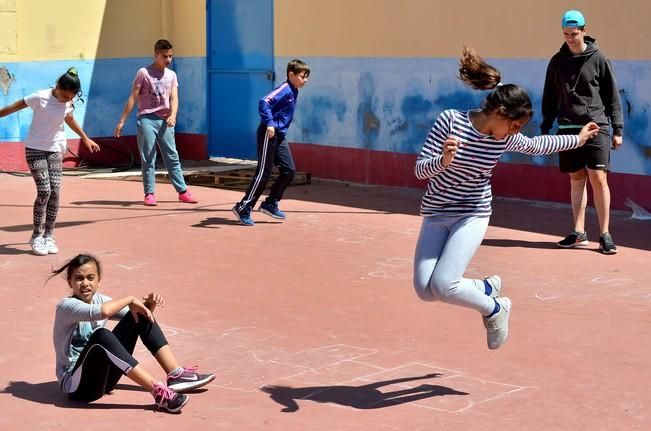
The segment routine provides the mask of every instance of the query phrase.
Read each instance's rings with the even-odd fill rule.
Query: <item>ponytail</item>
[[[501,81],[501,75],[499,71],[491,65],[486,63],[472,48],[464,47],[460,61],[459,78],[467,85],[478,90],[486,90],[496,88]]]
[[[498,69],[484,61],[472,48],[464,47],[459,65],[459,77],[466,85],[478,90],[493,90],[487,96],[482,105],[482,110],[487,113],[497,113],[510,120],[529,119],[533,116],[532,103],[526,90],[514,84],[501,84],[501,74]]]

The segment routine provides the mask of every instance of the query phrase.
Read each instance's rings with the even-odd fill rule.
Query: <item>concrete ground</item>
[[[514,301],[509,340],[499,351],[488,351],[481,319],[475,312],[446,304],[419,302],[411,285],[413,253],[421,221],[417,213],[421,191],[357,186],[320,181],[290,188],[282,205],[289,218],[282,223],[255,212],[256,227],[238,226],[230,210],[242,192],[194,187],[199,205],[180,204],[169,184],[158,185],[159,207],[143,207],[140,182],[66,176],[56,233],[61,254],[39,257],[31,254],[28,243],[35,189],[31,178],[0,174],[0,370],[0,429],[5,430],[203,430],[539,430],[651,430],[651,336],[651,221],[632,220],[629,213],[614,213],[611,230],[620,250],[614,257],[598,254],[595,241],[583,250],[557,250],[553,244],[570,228],[569,206],[497,198],[488,234],[466,274],[471,277],[501,274],[504,293]],[[176,354],[182,363],[217,372],[217,379],[203,391],[194,395],[179,416],[155,412],[151,397],[125,378],[114,393],[88,405],[69,402],[57,389],[51,331],[55,303],[70,291],[61,276],[45,282],[51,270],[83,250],[96,254],[105,264],[101,291],[115,297],[159,291],[168,303],[156,313]],[[137,346],[136,356],[151,373],[164,377],[143,347]],[[589,213],[589,237],[596,240],[596,216]]]

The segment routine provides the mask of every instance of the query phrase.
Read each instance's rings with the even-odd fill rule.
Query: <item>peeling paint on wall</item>
[[[479,107],[487,93],[466,88],[457,78],[458,60],[454,58],[427,59],[381,58],[341,58],[317,57],[305,58],[313,71],[308,84],[301,92],[293,125],[288,134],[290,141],[351,148],[411,154],[418,153],[434,121],[443,110],[450,108],[465,110]],[[613,63],[621,90],[623,109],[625,114],[624,145],[617,151],[612,151],[612,171],[623,173],[651,175],[651,61],[621,61]],[[539,134],[542,90],[548,59],[533,60],[487,59],[502,72],[503,82],[519,84],[529,92],[534,108],[534,116],[523,130],[524,135],[533,136]],[[501,156],[504,162],[557,166],[557,156],[529,156],[517,153],[508,153]],[[276,58],[276,65],[284,65],[290,59]],[[284,72],[277,68],[277,73],[280,77]]]
[[[13,74],[6,67],[0,66],[0,86],[5,90],[4,97],[0,97],[0,106],[6,106],[36,91],[53,87],[57,78],[70,67],[74,66],[79,72],[84,102],[75,104],[75,116],[89,136],[98,137],[111,136],[127,99],[132,81],[138,69],[143,66],[151,63],[151,58],[113,59],[86,61],[19,62],[12,64]],[[181,58],[174,58],[173,68],[179,76],[179,111],[176,128],[177,133],[206,134],[207,128],[205,79],[206,63],[203,57]],[[9,142],[23,141],[26,136],[32,117],[32,109],[26,109],[0,119],[0,141]],[[132,113],[125,125],[124,135],[135,135],[135,113]],[[76,138],[75,134],[66,128],[68,138]],[[15,75],[20,76],[20,82],[16,81]]]
[[[0,66],[0,88],[2,88],[4,97],[8,95],[9,89],[15,80],[15,76],[10,72],[6,66]]]

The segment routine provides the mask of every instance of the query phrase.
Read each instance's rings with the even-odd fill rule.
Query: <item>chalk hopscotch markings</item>
[[[342,242],[350,244],[359,244],[367,242],[373,239],[374,238],[370,236],[366,236],[361,235],[357,236],[345,237],[336,238],[338,242]]]
[[[310,370],[284,379],[294,382],[299,387],[308,386],[314,386],[314,392],[300,398],[307,401],[313,397],[330,390],[330,386],[340,386],[361,387],[375,383],[408,377],[414,377],[414,380],[377,387],[380,392],[387,393],[411,389],[427,385],[449,387],[449,389],[461,392],[467,392],[468,396],[461,394],[457,395],[433,396],[404,404],[416,408],[425,408],[433,411],[457,414],[463,413],[479,405],[509,397],[526,389],[536,389],[530,387],[472,377],[460,371],[421,363],[408,363],[400,366],[387,369],[361,361],[343,361],[339,365],[348,365],[352,364],[373,368],[372,372],[351,379],[337,380],[336,377],[345,372],[337,372],[336,367],[328,367],[328,373],[318,372]],[[357,407],[333,403],[324,403],[325,406],[353,410]],[[426,377],[419,380],[419,376]],[[320,378],[315,381],[315,377]]]
[[[418,228],[409,228],[405,229],[394,229],[390,231],[390,232],[399,234],[411,237],[415,237],[420,231],[420,229]]]
[[[382,367],[355,360],[346,360],[317,370],[313,369],[308,369],[295,375],[286,377],[286,379],[298,383],[302,386],[308,385],[329,387],[327,386],[342,386],[352,381],[357,380],[359,375],[370,374],[385,371]]]
[[[251,327],[229,329],[220,335],[222,341],[230,339],[232,343],[223,354],[230,359],[229,364],[223,364],[217,371],[221,377],[209,386],[247,393],[255,393],[263,386],[286,382],[295,387],[315,387],[315,392],[302,399],[309,401],[310,397],[326,391],[332,386],[360,386],[385,380],[432,375],[416,385],[413,381],[391,385],[379,390],[390,392],[391,388],[410,389],[421,384],[444,386],[470,395],[448,396],[436,396],[404,404],[416,408],[423,408],[435,411],[457,414],[463,413],[477,406],[509,397],[531,387],[473,377],[461,371],[436,365],[413,362],[387,369],[363,359],[377,354],[379,350],[353,345],[339,344],[315,347],[295,352],[289,352],[259,343],[270,339],[249,340],[232,335],[227,331],[243,334],[242,328],[262,329],[258,334],[274,334],[274,331]],[[325,402],[324,406],[356,410],[355,407]],[[269,351],[276,350],[276,355],[268,356]],[[260,349],[267,351],[260,355]]]
[[[211,348],[220,353],[216,370],[219,377],[210,386],[247,393],[256,392],[270,380],[276,381],[290,375],[294,375],[303,372],[307,369],[299,365],[287,363],[276,363],[272,358],[287,355],[287,352],[274,346],[277,341],[285,337],[282,333],[264,328],[252,326],[243,326],[227,329],[214,336]]]
[[[117,264],[114,266],[118,266],[116,267],[127,270],[133,270],[138,269],[143,267],[144,265],[141,264],[137,265],[131,265]]]
[[[370,233],[366,225],[360,225],[352,224],[350,225],[339,225],[335,226],[335,231],[334,233],[337,237],[336,241],[351,244],[358,244],[367,242],[373,240],[374,236]]]
[[[412,276],[412,270],[413,262],[411,259],[396,257],[392,257],[376,263],[380,268],[366,274],[369,276],[376,278],[397,279],[401,280],[410,279]]]
[[[533,389],[531,387],[489,380],[466,375],[464,372],[435,365],[431,365],[415,362],[365,376],[358,379],[369,382],[388,380],[409,376],[417,376],[441,374],[442,375],[428,379],[423,379],[423,383],[439,386],[445,386],[460,392],[466,392],[470,395],[457,395],[435,396],[412,402],[408,404],[415,407],[450,413],[462,413],[476,406],[507,397],[526,389]],[[414,388],[415,381],[410,381],[391,385],[401,389]]]
[[[247,339],[256,340],[256,341],[261,340],[281,338],[286,338],[279,333],[279,332],[267,329],[251,326],[245,326],[241,327],[232,328],[222,331],[222,335],[230,335],[236,337]]]
[[[325,367],[339,364],[348,360],[354,360],[376,354],[378,350],[361,347],[342,344],[337,344],[307,349],[299,352],[272,358],[272,362],[288,364],[304,367],[313,370],[318,370]]]
[[[589,283],[606,285],[611,286],[615,285],[616,286],[620,286],[634,283],[635,280],[628,278],[621,278],[615,277],[613,278],[611,274],[599,274],[591,279]]]
[[[543,291],[536,294],[537,299],[542,300],[553,300],[561,298],[564,300],[575,301],[581,301],[572,305],[577,306],[596,301],[613,298],[643,300],[651,300],[651,288],[639,281],[634,279],[623,277],[619,274],[607,273],[603,273],[591,277],[574,280],[557,280],[551,290],[555,287],[554,292],[549,292],[546,296]],[[547,290],[546,285],[544,290]]]
[[[316,215],[312,214],[302,214],[298,216],[298,222],[296,225],[297,229],[302,231],[311,233],[315,232],[321,228],[322,228],[323,224]]]
[[[621,298],[644,299],[651,299],[651,288],[647,288],[635,279],[627,278],[617,274],[605,273],[588,278],[572,281],[541,278],[540,277],[527,281],[527,276],[522,276],[521,282],[518,277],[511,277],[511,280],[520,283],[526,282],[530,285],[534,285],[542,287],[533,296],[540,301],[551,301],[560,299],[567,300],[592,301],[615,297]],[[586,287],[590,288],[589,292],[585,292],[575,289],[575,286]],[[631,286],[637,286],[632,289],[625,289]]]
[[[560,297],[560,295],[542,296],[537,293],[533,296],[538,299],[542,301],[554,300]]]
[[[432,380],[432,383],[436,385],[440,383],[454,390],[462,392],[466,392],[470,395],[454,396],[433,397],[413,402],[412,405],[422,408],[449,413],[463,413],[468,410],[479,405],[504,398],[528,388],[527,387],[513,384],[488,380],[470,376],[466,376],[463,372],[441,368],[437,366],[430,366],[432,372],[442,372],[443,375]],[[424,364],[414,364],[422,366]]]
[[[112,256],[116,256],[117,254],[115,251],[111,250],[101,250],[99,251],[94,253],[95,255],[96,256],[101,257]]]
[[[613,297],[630,298],[647,299],[651,298],[651,289],[646,288],[646,284],[640,283],[633,289],[623,289],[627,286],[636,285],[636,280],[628,278],[623,278],[613,274],[599,274],[590,280],[590,283],[605,289],[606,297]]]

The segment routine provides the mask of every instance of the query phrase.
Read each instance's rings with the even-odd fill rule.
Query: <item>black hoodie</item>
[[[556,119],[559,125],[585,125],[592,120],[601,126],[611,125],[615,136],[621,136],[623,127],[623,118],[618,90],[612,67],[609,61],[599,48],[595,39],[587,36],[583,39],[587,46],[583,52],[577,55],[572,53],[565,42],[558,52],[552,57],[548,65],[542,100],[542,110],[543,120],[541,126],[542,133],[547,135]]]

